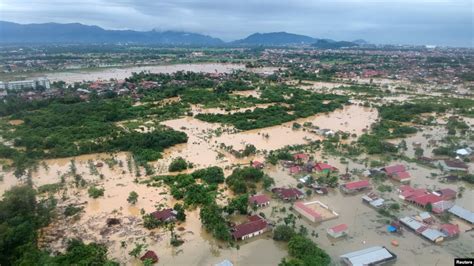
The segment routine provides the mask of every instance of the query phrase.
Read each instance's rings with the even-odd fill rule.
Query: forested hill
[[[199,45],[210,46],[223,44],[222,40],[205,35],[195,33],[171,31],[158,32],[153,30],[144,32],[129,30],[108,30],[95,26],[90,26],[77,23],[63,24],[54,23],[34,24],[19,24],[10,22],[0,21],[0,42],[3,43],[117,43],[121,42],[138,43],[149,43],[167,45]]]

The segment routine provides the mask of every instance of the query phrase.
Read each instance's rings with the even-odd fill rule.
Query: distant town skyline
[[[353,0],[310,1],[300,0],[289,1],[277,0],[263,0],[259,1],[245,0],[233,1],[211,0],[164,0],[158,1],[130,0],[3,0],[0,3],[0,19],[24,24],[53,22],[62,23],[72,23],[76,22],[88,25],[95,25],[108,29],[128,29],[144,31],[155,29],[162,31],[167,30],[187,31],[205,34],[220,38],[225,41],[229,41],[243,38],[252,33],[284,31],[319,38],[327,38],[339,40],[347,40],[364,39],[372,43],[395,44],[417,44],[474,47],[474,8],[471,0]]]

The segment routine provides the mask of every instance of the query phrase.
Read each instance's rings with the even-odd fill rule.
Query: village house
[[[455,205],[447,211],[450,212],[450,213],[472,224],[474,224],[474,214],[473,212],[461,207],[457,205]]]
[[[410,174],[407,171],[404,165],[399,164],[397,165],[389,166],[382,169],[388,176],[397,181],[404,183],[409,182],[411,178]]]
[[[333,227],[327,229],[327,232],[331,237],[336,238],[338,238],[347,235],[348,230],[348,226],[345,224],[340,224]]]
[[[350,266],[373,265],[379,265],[387,263],[396,260],[397,256],[393,253],[384,247],[380,246],[374,246],[361,250],[345,254],[340,256],[341,260],[347,265]]]
[[[298,154],[294,154],[293,157],[294,160],[301,163],[302,162],[307,161],[309,159],[309,155],[302,153],[296,153]]]
[[[371,188],[370,182],[367,180],[359,180],[361,181],[357,181],[346,183],[341,185],[340,188],[343,192],[349,194],[356,193],[361,191],[366,190]]]
[[[423,223],[418,221],[415,219],[411,217],[404,217],[399,219],[400,222],[407,227],[414,231],[415,233],[420,234],[427,239],[435,243],[443,242],[444,238],[444,233],[438,230],[429,227]]]
[[[275,194],[281,199],[287,201],[300,199],[304,197],[304,193],[298,189],[296,188],[273,188],[272,191]]]
[[[316,163],[314,167],[315,170],[319,172],[334,172],[339,170],[337,168],[325,163]]]
[[[336,218],[339,216],[336,212],[332,210],[326,205],[318,201],[306,202],[300,202],[295,203],[293,207],[295,211],[312,222],[321,222],[332,219]]]
[[[449,188],[445,188],[433,192],[433,194],[434,194],[441,197],[443,201],[444,200],[453,200],[456,198],[457,194],[457,192]]]
[[[255,215],[248,217],[248,221],[242,224],[234,226],[231,230],[232,237],[236,240],[243,240],[251,238],[259,235],[269,230],[269,226],[266,220],[260,216],[258,215]]]
[[[399,189],[399,198],[403,200],[407,200],[408,198],[417,197],[423,195],[428,194],[428,193],[427,189],[421,188],[416,189],[411,187],[411,186],[406,185],[402,185]]]
[[[253,168],[258,169],[262,169],[264,168],[264,164],[262,162],[254,160],[251,164]]]
[[[148,250],[140,259],[141,261],[150,260],[151,260],[152,263],[156,263],[160,260],[159,259],[157,255],[154,251]]]
[[[442,224],[440,227],[440,231],[445,234],[445,237],[450,238],[452,238],[458,236],[460,233],[459,225],[456,225],[448,223],[449,224]]]
[[[150,214],[159,221],[166,222],[168,222],[176,220],[176,218],[177,212],[174,210],[170,208],[159,211],[156,211]]]
[[[454,206],[454,202],[452,201],[443,200],[436,202],[432,204],[432,212],[436,214],[440,214],[444,212]]]
[[[270,197],[266,196],[268,195],[260,194],[262,195],[256,195],[249,197],[249,204],[253,206],[260,207],[268,206],[270,203]]]
[[[461,161],[457,160],[443,160],[439,162],[441,166],[444,170],[451,171],[467,171],[468,169],[468,165]]]
[[[373,193],[369,193],[363,196],[362,197],[362,201],[367,204],[375,208],[379,208],[383,206],[384,206],[385,199],[378,197],[375,193],[371,192]]]

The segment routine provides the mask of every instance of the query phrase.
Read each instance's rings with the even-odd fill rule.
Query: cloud
[[[98,25],[107,29],[164,30],[179,30],[203,33],[229,40],[240,38],[255,32],[285,31],[309,35],[315,37],[349,40],[363,38],[376,43],[400,43],[454,45],[473,46],[474,25],[473,18],[473,2],[469,0],[297,0],[164,0],[157,1],[139,0],[3,0],[0,3],[0,19],[22,23],[58,22],[62,23],[77,22]]]

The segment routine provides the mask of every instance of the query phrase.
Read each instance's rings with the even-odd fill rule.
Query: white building
[[[50,83],[49,79],[45,78],[37,78],[39,79],[31,80],[16,81],[6,82],[1,82],[0,85],[0,91],[4,86],[4,89],[12,90],[31,89],[36,89],[41,86],[45,88],[46,89],[50,89]]]

